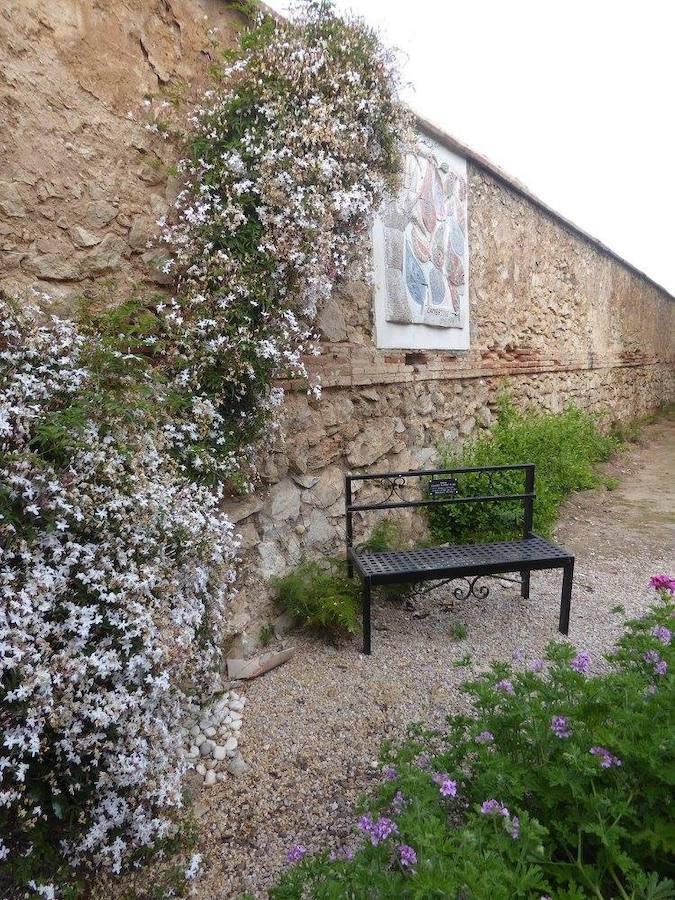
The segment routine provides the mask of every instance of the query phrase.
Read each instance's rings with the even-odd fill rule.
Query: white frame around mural
[[[469,349],[469,266],[467,190],[467,161],[421,131],[418,136],[419,151],[408,158],[402,189],[397,197],[386,202],[374,220],[372,237],[373,247],[375,340],[378,349],[444,350],[460,351]],[[434,191],[442,185],[441,212],[434,214],[431,204],[437,202],[430,189],[426,202],[420,170],[429,161],[427,183],[432,179]],[[431,302],[430,273],[439,285],[441,274],[446,285],[444,298],[439,305]],[[420,234],[427,242],[419,259],[416,250],[415,233]],[[408,266],[414,267],[413,277],[417,277],[421,284],[413,284],[412,294],[408,282]],[[393,225],[400,236],[400,248],[393,242],[387,225]],[[449,274],[451,262],[461,270],[461,277]],[[430,258],[431,251],[441,264],[435,273]],[[450,197],[446,214],[442,210],[447,188]],[[463,240],[462,254],[458,245]]]

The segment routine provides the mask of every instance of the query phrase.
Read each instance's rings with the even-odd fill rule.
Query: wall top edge
[[[419,129],[425,134],[455,153],[464,157],[471,163],[493,177],[554,219],[570,231],[595,247],[604,254],[619,262],[622,266],[653,286],[669,300],[675,301],[675,294],[601,241],[558,212],[542,200],[517,179],[507,173],[486,157],[456,139],[443,129],[411,109]],[[275,10],[263,0],[255,0],[255,4],[260,12],[273,18],[277,21],[284,21],[286,17]],[[230,6],[234,0],[224,0]]]
[[[675,294],[601,241],[558,212],[542,200],[517,179],[511,176],[483,155],[457,140],[434,123],[414,112],[416,124],[422,133],[456,153],[463,156],[475,166],[490,175],[535,206],[560,223],[567,229],[591,244],[603,253],[616,260],[623,266],[650,284],[671,301],[675,300]]]

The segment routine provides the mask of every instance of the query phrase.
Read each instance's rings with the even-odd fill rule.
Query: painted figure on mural
[[[400,195],[385,206],[382,213],[384,227],[386,312],[387,321],[406,324],[419,323],[444,327],[460,325],[460,305],[465,287],[466,227],[467,182],[445,162],[439,162],[431,151],[420,146],[417,151],[407,155],[403,185]]]

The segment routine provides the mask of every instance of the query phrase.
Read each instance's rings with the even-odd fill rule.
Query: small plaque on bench
[[[439,479],[431,480],[429,484],[429,493],[432,498],[440,496],[455,495],[458,493],[458,481],[454,478],[445,478]]]

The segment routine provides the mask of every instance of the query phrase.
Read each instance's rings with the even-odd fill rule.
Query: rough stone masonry
[[[470,350],[466,352],[377,350],[373,340],[373,287],[360,281],[341,286],[319,316],[323,353],[312,363],[323,383],[323,397],[309,400],[304,385],[289,384],[282,430],[262,466],[263,485],[253,496],[229,503],[246,554],[231,628],[245,651],[268,607],[260,582],[297,564],[303,553],[338,550],[343,537],[343,473],[370,469],[399,470],[423,467],[434,461],[438,440],[457,442],[492,423],[497,393],[507,382],[516,402],[557,410],[570,400],[588,410],[606,410],[616,420],[636,417],[675,397],[674,349],[675,301],[667,292],[546,208],[484,161],[468,152]],[[121,302],[130,292],[163,290],[162,252],[152,245],[156,219],[165,213],[179,186],[171,170],[178,150],[144,128],[143,109],[164,102],[174,109],[206,83],[208,66],[217,59],[217,44],[231,44],[244,20],[225,0],[121,0],[111,5],[82,0],[10,0],[0,12],[0,286],[14,293],[51,295],[55,311],[66,312],[82,297],[105,303]]]

